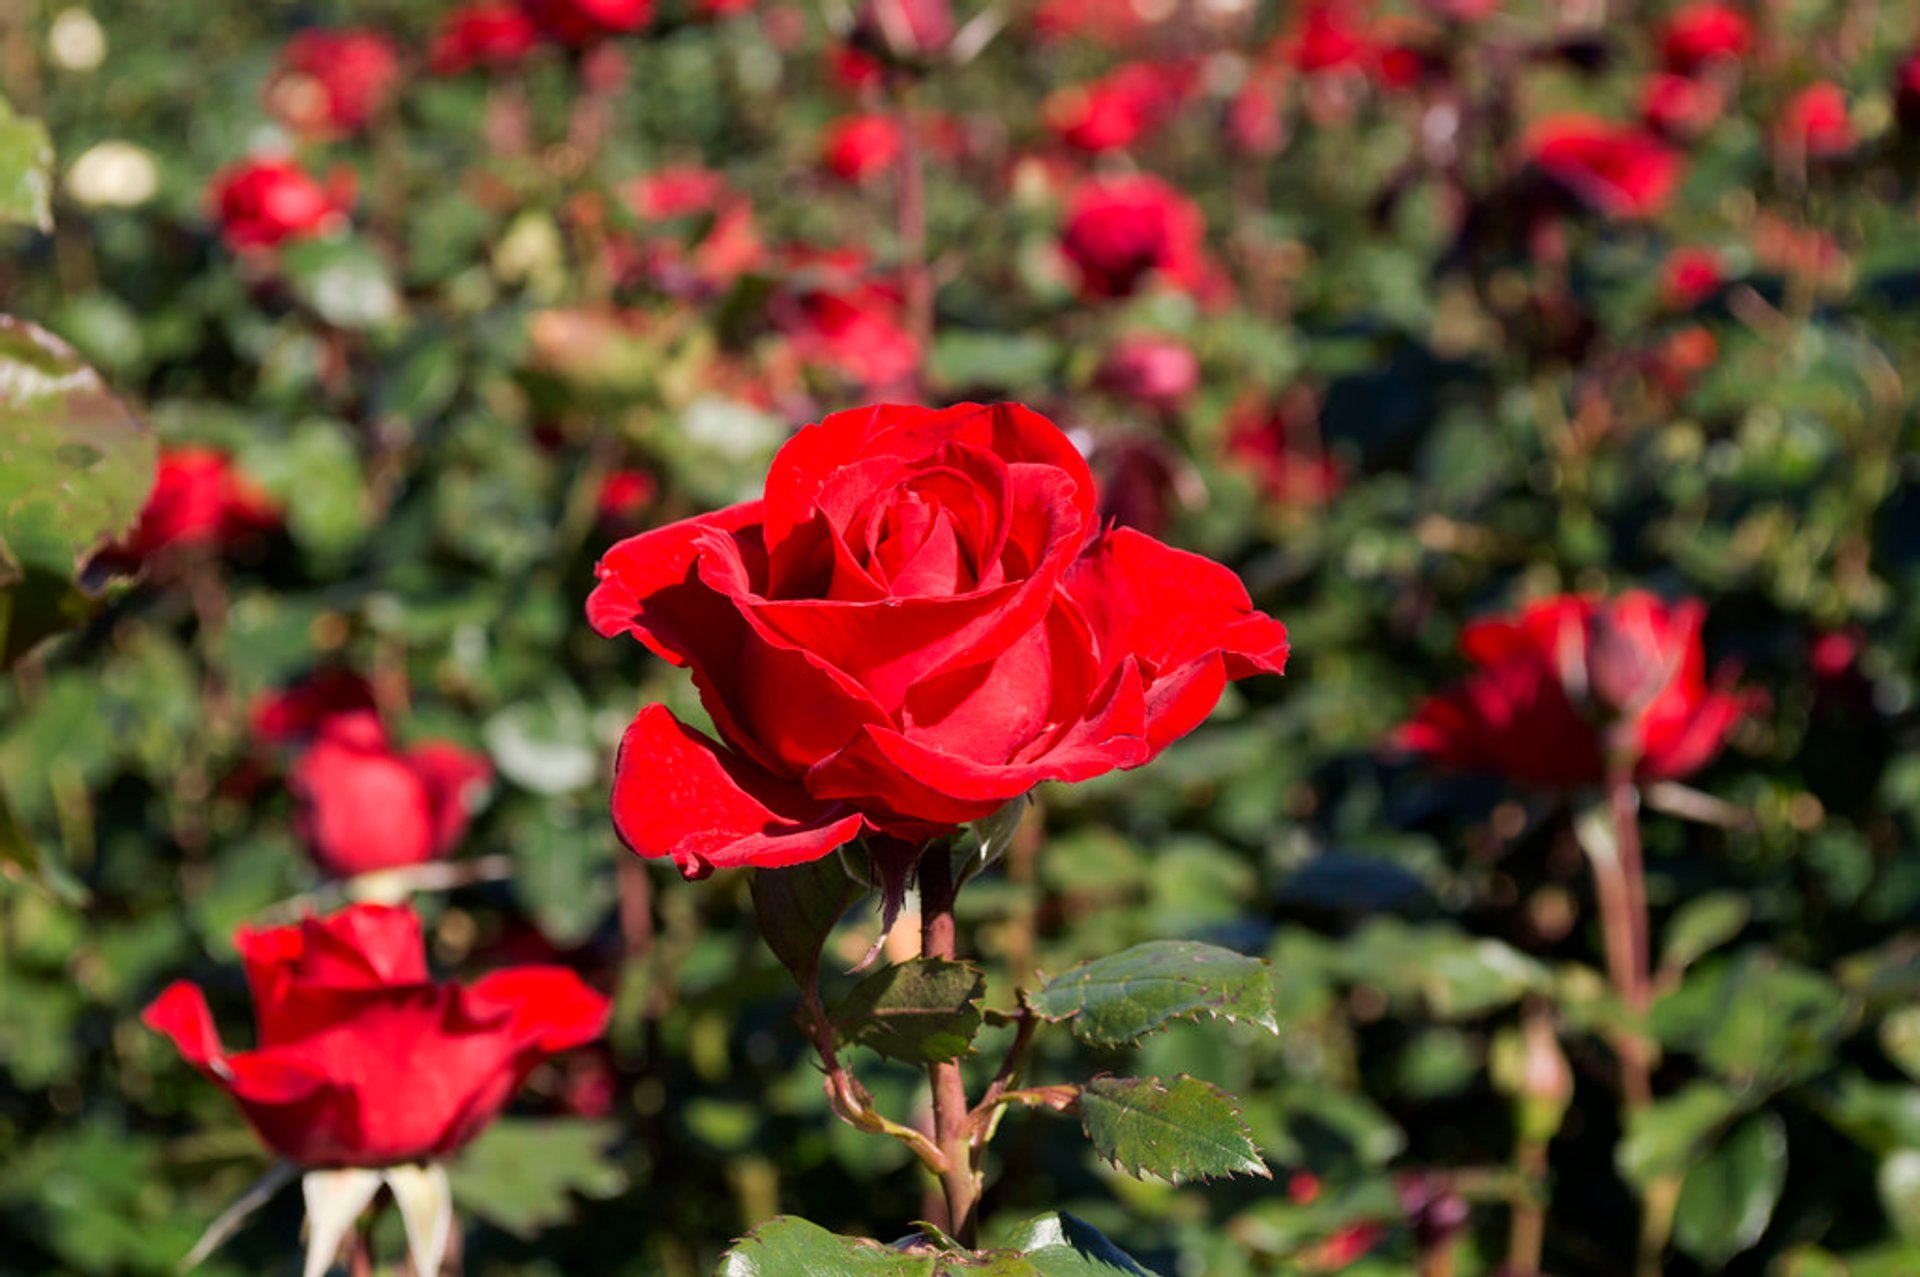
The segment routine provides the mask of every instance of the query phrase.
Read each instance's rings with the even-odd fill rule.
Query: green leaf
[[[359,239],[307,239],[288,248],[282,253],[282,266],[293,293],[327,323],[345,330],[359,331],[384,326],[400,316],[401,300],[384,259],[372,245]]]
[[[1062,1211],[1038,1217],[1025,1223],[1010,1240],[1013,1247],[1023,1253],[1042,1277],[1150,1277],[1147,1271],[1089,1224]]]
[[[1745,926],[1751,915],[1751,904],[1745,897],[1731,892],[1711,892],[1693,899],[1677,910],[1667,928],[1661,966],[1670,970],[1683,970],[1701,957],[1733,939]]]
[[[1876,1187],[1883,1208],[1888,1218],[1903,1237],[1910,1242],[1920,1243],[1920,1150],[1910,1149],[1895,1150],[1881,1161],[1876,1178]]]
[[[1071,1020],[1074,1035],[1093,1044],[1112,1045],[1133,1041],[1164,1026],[1170,1019],[1209,1016],[1254,1023],[1277,1034],[1279,1027],[1274,1009],[1270,967],[1265,961],[1206,944],[1188,941],[1154,941],[1083,964],[1054,979],[1030,998],[1034,1012],[1051,1021]]]
[[[969,1052],[971,1043],[983,1020],[979,1002],[985,991],[985,975],[966,963],[920,958],[873,972],[839,1001],[830,1012],[837,1034],[849,1044],[868,1047],[889,1058],[908,1063],[923,1064],[954,1059]]]
[[[1170,1181],[1248,1173],[1270,1178],[1270,1174],[1232,1098],[1205,1082],[1181,1074],[1168,1083],[1152,1078],[1097,1078],[1087,1084],[1078,1101],[1083,1128],[1100,1156],[1135,1177],[1151,1174]]]
[[[904,1253],[870,1240],[842,1237],[804,1219],[782,1215],[751,1232],[726,1253],[716,1271],[716,1277],[934,1277],[940,1270],[940,1255],[925,1253]]]
[[[34,324],[0,315],[0,586],[11,585],[36,572],[62,584],[70,582],[99,547],[126,534],[138,516],[154,481],[158,447],[145,424],[117,400],[71,348]]]
[[[1779,1201],[1787,1170],[1787,1142],[1783,1124],[1775,1114],[1762,1112],[1740,1123],[1715,1149],[1685,1174],[1674,1220],[1674,1240],[1679,1249],[1713,1269],[1759,1242]]]
[[[1890,1060],[1911,1078],[1920,1082],[1920,1006],[1909,1006],[1889,1012],[1881,1021],[1877,1034],[1880,1044]]]
[[[863,892],[863,888],[851,880],[839,855],[828,855],[807,863],[779,869],[757,869],[753,875],[750,889],[760,930],[774,954],[804,988],[811,988],[817,979],[820,954],[825,941],[851,902]]]
[[[1751,1102],[1714,1083],[1701,1080],[1629,1116],[1625,1137],[1617,1149],[1616,1160],[1622,1176],[1642,1191],[1657,1180],[1683,1174],[1697,1162],[1717,1132]]]
[[[38,120],[15,115],[4,100],[0,100],[0,223],[28,224],[45,233],[52,230],[51,199],[53,152],[46,129]]]
[[[572,1216],[572,1195],[604,1200],[625,1191],[626,1181],[622,1170],[602,1153],[617,1135],[617,1123],[608,1121],[502,1120],[495,1123],[449,1167],[454,1199],[465,1210],[518,1237],[528,1239]]]

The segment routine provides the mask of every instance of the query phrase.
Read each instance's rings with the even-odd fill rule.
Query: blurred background
[[[1211,721],[1145,771],[1042,792],[1004,863],[961,895],[966,947],[1018,980],[1153,937],[1203,938],[1275,961],[1284,1032],[1177,1025],[1122,1059],[1057,1036],[1034,1065],[1036,1081],[1129,1067],[1208,1078],[1240,1096],[1276,1179],[1180,1187],[1122,1177],[1052,1114],[1010,1115],[990,1167],[987,1231],[1055,1206],[1087,1218],[1160,1274],[1446,1274],[1631,1272],[1643,1196],[1672,1212],[1666,1272],[1895,1277],[1920,1271],[1920,726],[1914,706],[1920,565],[1913,389],[1920,372],[1920,10],[1902,0],[1769,0],[1755,8],[1568,0],[882,0],[884,8],[762,0],[542,0],[513,3],[0,0],[0,171],[50,144],[49,181],[0,182],[0,307],[69,341],[158,436],[160,481],[137,528],[94,559],[83,622],[0,677],[0,1272],[165,1274],[268,1160],[234,1110],[136,1017],[177,976],[208,987],[229,1043],[250,1033],[233,928],[344,898],[313,832],[301,697],[343,695],[377,709],[399,760],[435,741],[457,746],[462,784],[415,794],[447,887],[418,896],[438,971],[560,960],[618,999],[608,1043],[551,1062],[453,1171],[469,1275],[695,1274],[775,1212],[888,1239],[926,1211],[908,1154],[836,1123],[737,874],[691,883],[620,852],[604,810],[613,743],[647,700],[703,722],[685,676],[583,624],[594,559],[618,537],[756,494],[774,448],[827,410],[884,400],[1020,399],[1058,421],[1092,459],[1109,517],[1230,563],[1294,638],[1287,678],[1239,685]],[[1596,904],[1563,796],[1442,769],[1393,746],[1396,727],[1464,672],[1462,625],[1553,593],[1637,588],[1704,603],[1707,668],[1760,696],[1718,756],[1646,820],[1659,1056],[1651,1106],[1622,1102]],[[295,1271],[300,1206],[285,1194],[204,1265],[210,1276]],[[912,1111],[920,1075],[865,1057],[856,1066],[889,1111]],[[837,974],[874,940],[870,910],[836,935]]]

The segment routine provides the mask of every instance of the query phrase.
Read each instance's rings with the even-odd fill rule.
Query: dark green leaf
[[[450,1168],[454,1199],[462,1208],[521,1238],[531,1238],[547,1227],[571,1218],[573,1194],[595,1199],[611,1198],[625,1189],[625,1175],[603,1152],[618,1130],[611,1121],[499,1120],[467,1149]]]
[[[1210,1016],[1253,1023],[1278,1033],[1268,963],[1219,947],[1188,941],[1155,941],[1083,964],[1050,981],[1031,998],[1033,1009],[1049,1021],[1071,1020],[1074,1034],[1087,1042],[1110,1045],[1133,1041],[1164,1026],[1170,1019]]]
[[[1751,914],[1751,905],[1745,897],[1729,892],[1713,892],[1690,900],[1676,912],[1666,931],[1662,965],[1673,970],[1682,970],[1701,957],[1734,938],[1746,924]]]
[[[1657,1180],[1686,1173],[1709,1147],[1716,1133],[1750,1102],[1715,1083],[1700,1081],[1629,1116],[1626,1134],[1616,1153],[1617,1166],[1624,1178],[1643,1190]]]
[[[1027,1222],[1012,1236],[1011,1245],[1023,1252],[1039,1277],[1150,1277],[1146,1270],[1092,1226],[1063,1211],[1041,1216]]]
[[[951,1060],[967,1053],[983,1019],[979,1001],[985,991],[985,977],[971,965],[938,959],[920,958],[876,971],[862,981],[833,1007],[830,1014],[839,1037],[850,1044],[868,1047],[889,1058],[919,1064]]]
[[[1763,1112],[1746,1119],[1685,1175],[1674,1219],[1674,1240],[1679,1249],[1715,1269],[1734,1256],[1749,1249],[1761,1238],[1779,1200],[1787,1170],[1787,1139],[1779,1117]]]
[[[1233,1100],[1208,1083],[1181,1074],[1169,1083],[1150,1078],[1098,1078],[1087,1084],[1078,1101],[1083,1128],[1101,1157],[1136,1177],[1150,1174],[1172,1181],[1237,1174],[1271,1176]]]
[[[757,869],[752,876],[751,891],[759,927],[769,947],[804,989],[812,986],[817,979],[820,954],[825,941],[849,905],[864,889],[850,879],[839,856],[829,855],[804,864],[778,869]]]

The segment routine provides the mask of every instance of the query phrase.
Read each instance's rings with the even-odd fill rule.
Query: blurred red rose
[[[1723,92],[1716,82],[1673,74],[1658,74],[1650,78],[1644,87],[1641,102],[1641,117],[1647,128],[1664,138],[1678,142],[1690,142],[1699,139],[1720,119],[1724,104]]]
[[[632,526],[657,494],[657,486],[651,476],[644,471],[633,469],[620,469],[607,474],[601,483],[596,503],[597,513],[601,523],[616,527]]]
[[[351,199],[350,176],[324,186],[289,159],[272,158],[243,161],[217,173],[209,188],[209,202],[225,242],[235,252],[268,249],[285,242],[332,233],[345,227]]]
[[[164,450],[160,456],[155,483],[135,527],[113,556],[142,561],[163,553],[189,549],[223,550],[278,526],[279,513],[269,498],[237,469],[227,455],[209,447],[187,446]]]
[[[1588,208],[1609,216],[1630,219],[1651,217],[1663,209],[1683,176],[1681,155],[1641,128],[1582,115],[1563,115],[1541,120],[1528,132],[1523,149],[1529,162]]]
[[[1049,128],[1068,146],[1091,154],[1128,147],[1167,119],[1193,84],[1193,68],[1187,64],[1167,65],[1132,62],[1091,83],[1056,90],[1047,99],[1042,110]]]
[[[377,714],[362,710],[328,715],[317,724],[314,741],[293,763],[287,782],[298,804],[297,832],[318,865],[328,875],[343,878],[426,862],[447,855],[465,831],[475,796],[492,778],[488,759],[448,742],[432,741],[402,751],[391,744]]]
[[[916,61],[934,57],[947,49],[955,33],[955,21],[949,0],[865,0],[856,11],[851,37],[855,44],[871,52]]]
[[[1752,45],[1752,27],[1748,18],[1732,6],[1712,0],[1696,0],[1678,8],[1661,25],[1658,36],[1662,66],[1675,74],[1692,75],[1715,61],[1741,59]]]
[[[1920,52],[1915,52],[1902,60],[1896,68],[1894,90],[1896,115],[1901,128],[1910,133],[1920,132]]]
[[[723,175],[696,164],[670,165],[629,183],[624,192],[629,206],[644,219],[662,221],[712,215],[702,235],[689,255],[677,239],[653,238],[638,246],[614,243],[618,274],[645,274],[672,292],[684,291],[673,285],[681,276],[691,280],[694,290],[721,288],[760,263],[765,253],[749,202],[730,187]]]
[[[603,556],[586,610],[601,635],[629,634],[671,663],[688,666],[724,745],[687,729],[662,705],[645,707],[626,733],[616,766],[612,816],[622,839],[641,856],[669,856],[688,877],[722,866],[775,866],[817,859],[868,828],[916,841],[989,814],[1043,780],[1076,780],[1143,764],[1206,717],[1230,679],[1283,668],[1286,630],[1253,608],[1231,570],[1127,530],[1100,530],[1092,475],[1077,449],[1051,422],[1018,405],[961,405],[943,410],[888,405],[835,414],[800,431],[773,460],[763,498],[623,540]]]
[[[1662,302],[1668,309],[1681,312],[1690,311],[1718,293],[1725,284],[1725,271],[1721,255],[1713,249],[1704,247],[1682,247],[1672,251],[1663,263],[1660,274],[1660,293]]]
[[[822,162],[830,173],[847,182],[864,183],[891,169],[898,159],[902,145],[901,127],[892,117],[876,114],[858,114],[839,118],[828,125],[822,140]]]
[[[1855,141],[1844,92],[1837,84],[1821,82],[1802,89],[1788,100],[1776,125],[1775,136],[1778,145],[1809,158],[1831,158],[1850,151]]]
[[[1206,272],[1203,254],[1204,219],[1198,208],[1185,196],[1156,177],[1144,174],[1086,181],[1077,188],[1069,203],[1061,234],[1061,251],[1080,273],[1081,292],[1096,299],[1130,295],[1154,274],[1179,287],[1191,289],[1201,286]]]
[[[419,920],[407,908],[361,905],[276,930],[241,929],[235,938],[253,997],[258,1030],[257,1049],[227,1054],[200,988],[184,981],[171,985],[144,1012],[143,1023],[169,1038],[188,1062],[232,1097],[265,1145],[302,1167],[377,1167],[446,1158],[492,1122],[530,1071],[546,1057],[597,1039],[604,1031],[610,1004],[565,967],[527,966],[497,971],[470,985],[431,982]]]
[[[1230,415],[1227,431],[1226,455],[1250,467],[1268,500],[1281,507],[1320,507],[1334,499],[1346,487],[1345,473],[1324,448],[1318,421],[1319,402],[1311,390],[1298,385],[1271,403],[1258,399],[1243,404]]]
[[[429,66],[433,73],[441,75],[457,74],[475,68],[498,70],[519,64],[538,43],[539,27],[514,0],[483,0],[450,11],[442,20],[429,52]]]
[[[381,32],[365,29],[313,30],[298,33],[287,44],[264,90],[266,109],[291,130],[312,137],[338,137],[360,131],[389,100],[400,82],[399,56],[391,40]]]
[[[1290,43],[1290,60],[1295,67],[1306,73],[1364,70],[1372,61],[1374,50],[1368,32],[1367,16],[1362,6],[1352,0],[1309,0],[1302,8],[1297,26]]]
[[[318,672],[286,688],[259,696],[249,712],[251,730],[256,741],[265,746],[285,746],[304,742],[312,738],[324,722],[337,715],[359,712],[372,714],[377,704],[371,684],[357,672],[342,668],[330,668]]]
[[[1287,79],[1284,68],[1255,68],[1227,105],[1225,122],[1228,140],[1235,150],[1247,155],[1271,157],[1284,149],[1288,136],[1287,122],[1283,113]]]
[[[1455,690],[1426,699],[1398,735],[1399,744],[1451,767],[1495,773],[1524,786],[1558,791],[1603,783],[1611,751],[1641,780],[1683,779],[1711,761],[1751,703],[1751,698],[1708,684],[1700,635],[1705,606],[1694,600],[1671,604],[1637,590],[1608,601],[1589,596],[1556,596],[1525,607],[1518,616],[1473,622],[1461,633],[1461,651],[1476,668]]]
[[[1171,410],[1191,394],[1198,384],[1200,366],[1197,358],[1189,347],[1175,339],[1153,336],[1124,337],[1109,351],[1098,372],[1098,382],[1112,393],[1158,410]]]
[[[522,8],[544,34],[569,47],[582,47],[595,43],[607,37],[632,33],[646,26],[653,16],[654,0],[521,0]]]
[[[775,301],[775,320],[800,361],[828,369],[846,382],[869,393],[906,392],[923,356],[919,341],[906,327],[901,295],[897,289],[874,281],[828,281],[802,284]]]

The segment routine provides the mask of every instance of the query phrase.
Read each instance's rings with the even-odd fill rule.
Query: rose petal
[[[617,761],[611,808],[617,833],[631,850],[646,857],[669,856],[687,878],[703,876],[715,868],[747,865],[774,867],[817,859],[854,837],[862,827],[862,817],[843,806],[818,802],[799,786],[763,771],[746,760],[722,752],[712,741],[679,723],[663,705],[644,707],[624,735]]]
[[[677,666],[689,662],[686,650],[653,633],[648,605],[657,593],[687,584],[701,555],[711,549],[713,534],[732,539],[737,555],[759,557],[756,533],[761,518],[762,502],[747,502],[624,539],[612,546],[595,567],[598,584],[588,597],[587,614],[591,626],[605,638],[628,632],[657,654]]]

